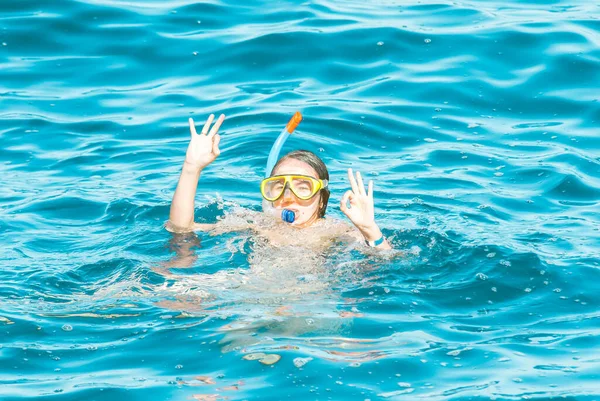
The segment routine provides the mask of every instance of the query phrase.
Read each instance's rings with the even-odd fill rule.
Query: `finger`
[[[217,134],[220,127],[225,117],[225,115],[223,114],[221,114],[216,122],[208,135],[210,137],[211,137]]]
[[[358,189],[360,195],[366,195],[365,189],[361,174],[357,171],[356,173]]]
[[[219,144],[220,142],[220,135],[216,134],[213,138],[212,152],[215,156],[219,156],[220,154]]]
[[[348,211],[348,207],[347,204],[349,199],[352,194],[352,192],[351,190],[347,190],[342,197],[341,201],[340,208],[346,215]]]
[[[191,133],[192,138],[196,135],[197,135],[194,122],[192,118],[189,118],[190,133]]]
[[[370,180],[368,184],[368,196],[372,201],[373,197],[373,188],[374,184],[372,180]]]
[[[349,168],[348,171],[348,176],[352,190],[355,194],[358,194],[358,189],[356,181],[351,168]]]
[[[214,119],[214,114],[211,114],[209,117],[202,130],[202,134],[206,135],[208,132],[209,128],[212,123],[212,122]]]

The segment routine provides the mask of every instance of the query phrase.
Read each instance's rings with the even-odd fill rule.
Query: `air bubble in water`
[[[300,368],[307,364],[309,362],[313,360],[313,358],[312,357],[309,357],[305,358],[295,358],[293,361],[294,366],[295,366],[298,368]]]
[[[427,38],[424,40],[424,43],[428,44],[431,43],[431,39]]]
[[[62,330],[68,332],[73,330],[73,327],[70,325],[66,324],[62,326]]]
[[[384,44],[384,42],[382,41],[380,41],[378,42],[377,43],[378,46],[383,46]]]

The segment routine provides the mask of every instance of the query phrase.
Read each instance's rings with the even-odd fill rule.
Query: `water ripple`
[[[597,398],[599,273],[600,123],[600,5],[589,1],[516,2],[376,1],[267,2],[74,0],[45,3],[25,0],[0,3],[0,175],[0,239],[2,246],[0,280],[1,375],[0,398],[168,399],[177,396],[198,400],[307,398],[374,399],[485,397],[499,399]],[[272,140],[296,109],[306,117],[285,147],[313,150],[326,161],[331,175],[330,218],[344,218],[338,206],[349,166],[375,181],[376,218],[402,256],[369,253],[356,244],[337,243],[325,254],[271,249],[248,231],[217,235],[172,235],[163,228],[188,140],[187,119],[192,116],[199,125],[209,113],[225,112],[220,158],[203,173],[197,198],[196,220],[241,224],[261,206],[257,187]],[[253,353],[278,354],[282,358],[272,367],[241,357]]]

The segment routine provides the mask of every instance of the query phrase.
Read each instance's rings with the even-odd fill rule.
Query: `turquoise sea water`
[[[19,0],[0,3],[0,399],[105,400],[360,400],[391,399],[600,400],[600,5],[594,1],[261,1]],[[187,119],[192,116],[200,123],[211,113],[225,113],[219,159],[205,171],[198,188],[197,221],[234,220],[261,208],[258,186],[272,141],[296,109],[306,117],[284,149],[304,148],[318,153],[330,168],[332,196],[327,216],[343,219],[338,200],[348,188],[344,171],[350,166],[375,182],[376,218],[402,256],[372,253],[359,245],[339,243],[323,254],[272,248],[248,232],[177,237],[163,230],[188,141]],[[253,353],[277,354],[282,358],[272,366],[242,358]]]

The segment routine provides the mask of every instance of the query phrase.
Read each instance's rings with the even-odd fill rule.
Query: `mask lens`
[[[263,187],[264,194],[263,194],[266,199],[275,199],[279,197],[282,193],[284,189],[285,185],[285,180],[282,176],[281,178],[274,178],[266,180]]]
[[[307,178],[301,177],[294,177],[291,181],[291,185],[294,193],[300,198],[307,199],[314,195],[316,186],[315,182]]]

